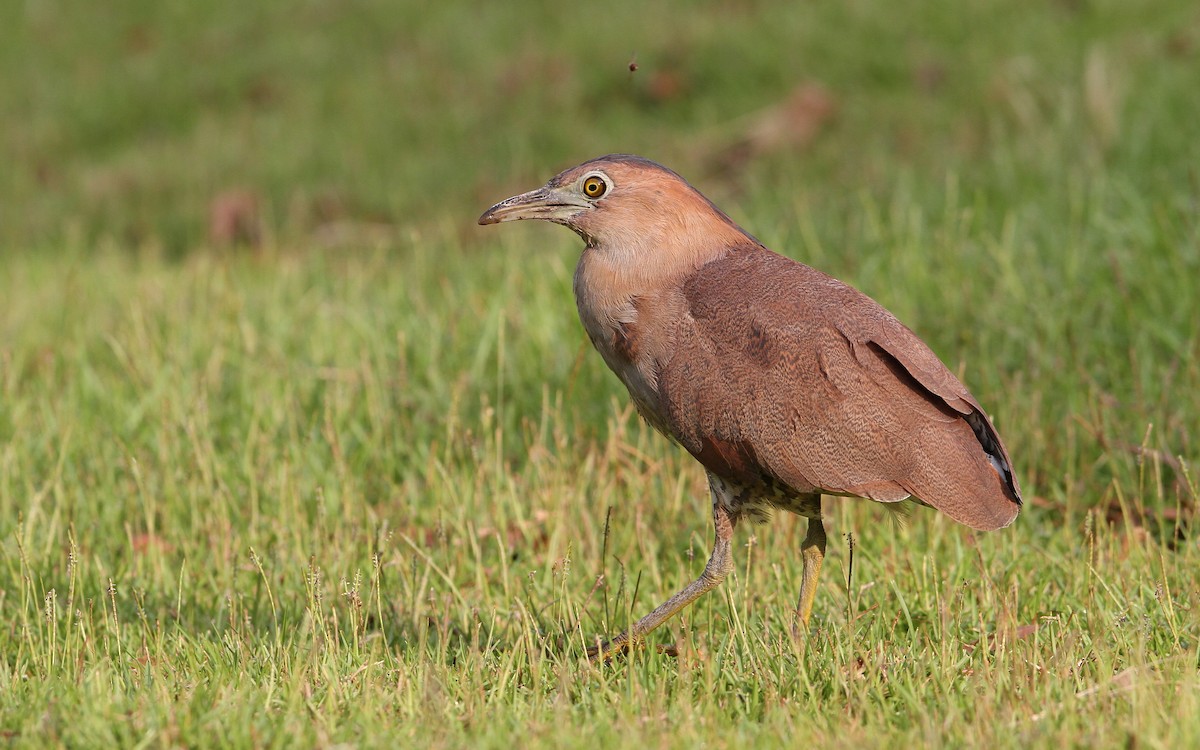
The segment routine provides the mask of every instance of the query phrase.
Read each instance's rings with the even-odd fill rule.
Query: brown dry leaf
[[[886,680],[892,667],[897,663],[886,656],[884,646],[880,645],[855,657],[853,661],[842,668],[844,676],[848,679],[856,680],[865,679],[870,675],[879,677]]]
[[[174,548],[171,544],[155,534],[145,533],[138,533],[131,536],[131,543],[133,551],[137,554],[146,554],[150,549],[154,549],[161,553],[170,553]]]
[[[510,551],[524,551],[527,547],[529,552],[536,553],[544,549],[548,542],[549,536],[545,525],[549,518],[549,513],[540,509],[533,513],[533,524],[519,524],[515,522],[510,522],[503,531],[492,526],[479,527],[476,531],[477,539],[483,540],[495,537],[503,537],[506,548]]]
[[[836,100],[826,87],[817,82],[806,82],[796,87],[783,101],[752,114],[739,121],[736,134],[725,143],[713,150],[712,166],[722,171],[736,171],[751,159],[786,149],[798,149],[809,145],[836,114],[838,107]]]
[[[1057,507],[1057,504],[1044,497],[1035,495],[1025,496],[1025,502],[1034,507],[1049,509]]]
[[[1168,53],[1171,57],[1178,58],[1186,58],[1190,56],[1195,48],[1195,40],[1185,31],[1177,31],[1169,36],[1165,45]]]
[[[647,92],[651,100],[660,103],[675,99],[686,93],[688,86],[685,77],[676,70],[668,69],[656,70],[648,77]]]
[[[257,246],[261,238],[261,202],[257,193],[252,190],[244,188],[235,188],[222,191],[212,198],[209,205],[209,242],[215,246],[227,246],[235,244],[243,244]]]

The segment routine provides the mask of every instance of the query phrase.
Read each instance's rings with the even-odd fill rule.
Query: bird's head
[[[591,160],[558,174],[542,187],[509,198],[491,207],[480,216],[479,224],[484,225],[524,219],[539,219],[567,226],[581,236],[589,246],[628,248],[654,246],[662,248],[680,245],[695,247],[701,244],[747,237],[729,218],[675,172],[650,160],[630,155],[608,155]]]

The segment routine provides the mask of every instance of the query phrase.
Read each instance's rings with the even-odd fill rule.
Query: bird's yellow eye
[[[586,179],[582,186],[583,193],[589,198],[593,199],[597,199],[604,195],[607,189],[607,185],[604,180],[597,176],[591,176]]]

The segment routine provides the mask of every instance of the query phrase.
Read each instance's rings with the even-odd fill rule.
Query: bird
[[[675,171],[646,158],[611,153],[565,170],[540,187],[494,204],[477,219],[481,226],[524,219],[548,221],[572,229],[585,243],[572,280],[579,316],[590,341],[626,388],[640,415],[658,431],[684,448],[706,469],[715,533],[712,552],[700,576],[617,636],[588,650],[588,655],[609,658],[642,642],[650,632],[722,582],[733,568],[731,542],[739,522],[763,522],[777,509],[807,518],[807,532],[801,546],[802,573],[792,630],[796,638],[807,632],[826,546],[821,496],[865,498],[888,505],[908,500],[932,508],[975,530],[997,530],[1013,523],[1023,499],[1006,446],[975,397],[914,332],[868,295],[816,269],[766,248]]]

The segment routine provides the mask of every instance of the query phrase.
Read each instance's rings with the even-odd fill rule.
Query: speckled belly
[[[773,510],[784,510],[811,519],[821,519],[821,494],[806,494],[796,493],[786,486],[768,478],[750,485],[723,478],[710,472],[708,476],[715,502],[719,502],[732,516],[760,523],[768,521]]]

